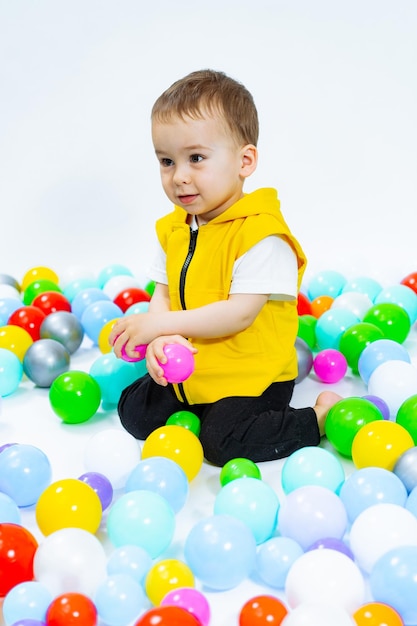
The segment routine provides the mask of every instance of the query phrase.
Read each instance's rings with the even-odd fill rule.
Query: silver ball
[[[79,320],[73,313],[66,311],[58,311],[48,315],[43,321],[40,328],[40,334],[41,338],[46,338],[53,339],[59,342],[72,354],[80,347],[84,337],[84,330]]]
[[[409,494],[417,484],[417,447],[412,447],[405,451],[398,459],[393,469],[394,474],[402,481],[406,488]]]
[[[310,372],[312,368],[314,359],[312,351],[304,340],[297,336],[295,344],[297,354],[298,370],[298,374],[295,380],[295,384],[298,384],[307,377]]]
[[[23,360],[23,369],[27,377],[40,387],[50,387],[57,376],[69,370],[70,359],[70,355],[67,349],[59,342],[52,339],[39,339],[32,344],[25,353]]]

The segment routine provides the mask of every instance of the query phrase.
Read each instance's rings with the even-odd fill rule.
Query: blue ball
[[[111,278],[117,276],[133,276],[131,270],[125,266],[120,264],[112,264],[103,268],[100,272],[98,276],[98,284],[101,289]]]
[[[292,453],[284,462],[281,474],[281,482],[284,492],[287,494],[296,489],[308,485],[316,485],[328,488],[334,492],[338,492],[345,479],[345,475],[343,467],[339,459],[330,452],[322,448],[310,446],[306,446]]]
[[[103,326],[110,321],[122,317],[123,313],[119,306],[110,300],[102,300],[91,303],[84,311],[81,318],[81,323],[87,336],[91,339],[94,344],[98,344],[98,339]]]
[[[34,446],[27,444],[16,444],[3,450],[0,455],[0,491],[10,496],[16,503],[20,507],[29,506],[35,504],[41,494],[51,482],[52,472],[51,466],[47,457],[41,450]]]
[[[97,280],[90,278],[78,278],[68,283],[65,287],[63,292],[66,298],[72,303],[73,300],[78,293],[85,289],[92,288],[97,288]]]
[[[287,575],[293,564],[304,552],[300,545],[293,539],[286,537],[273,537],[261,545],[258,550],[256,562],[256,571],[263,582],[272,587],[284,590]]]
[[[89,287],[78,292],[73,299],[71,303],[71,309],[73,314],[80,320],[86,308],[91,304],[95,302],[104,300],[106,301],[110,301],[110,297],[97,287]]]
[[[399,305],[407,312],[410,319],[411,325],[413,325],[417,319],[417,294],[411,289],[405,285],[400,284],[382,289],[375,299],[375,304],[386,303],[391,303]]]
[[[107,572],[109,575],[120,574],[126,574],[130,576],[137,582],[143,586],[146,576],[152,565],[152,559],[148,552],[143,547],[132,545],[125,545],[113,550],[109,556],[107,562]]]
[[[358,362],[358,371],[363,381],[368,384],[370,377],[377,367],[387,361],[396,360],[400,360],[411,364],[411,358],[406,348],[401,344],[396,341],[389,339],[379,339],[369,344],[365,347],[360,355]]]
[[[146,597],[141,585],[130,576],[126,574],[115,574],[107,577],[97,588],[94,597],[94,602],[99,617],[103,622],[109,626],[125,626],[133,622],[145,609],[149,608],[149,602]]]
[[[320,315],[318,319],[315,328],[317,344],[320,350],[329,349],[339,349],[340,338],[346,330],[360,321],[358,317],[351,311],[343,308],[331,308]]]
[[[215,590],[225,590],[233,588],[249,577],[255,567],[256,561],[256,543],[252,532],[248,526],[240,520],[229,515],[221,514],[200,520],[191,530],[185,542],[184,549],[185,560],[196,578],[200,580],[203,585]]]
[[[0,299],[0,326],[7,325],[9,319],[12,314],[18,309],[22,307],[22,300],[16,297],[5,297]]]
[[[179,465],[169,458],[155,456],[142,460],[132,471],[126,481],[125,490],[127,492],[139,490],[148,490],[157,493],[165,498],[175,513],[179,512],[185,504],[189,493],[189,485],[187,477],[185,473]]]
[[[15,353],[5,348],[0,348],[0,396],[3,397],[10,395],[16,391],[22,379],[23,373],[23,365]]]
[[[327,295],[333,298],[335,298],[341,293],[343,288],[346,283],[346,278],[340,273],[334,270],[324,270],[315,275],[308,284],[308,296],[310,300],[312,300],[320,296]]]
[[[14,500],[10,496],[5,493],[0,492],[0,523],[8,523],[21,524],[21,516],[19,508]]]
[[[4,598],[3,609],[3,615],[6,624],[13,624],[20,620],[27,619],[39,620],[41,621],[45,620],[48,608],[53,599],[51,592],[41,583],[34,581],[28,581],[19,584],[12,588]]]
[[[358,292],[363,294],[369,297],[369,299],[373,302],[382,289],[382,285],[377,281],[372,278],[361,276],[347,281],[342,290],[342,293],[351,292]]]
[[[113,407],[117,405],[123,390],[138,378],[138,372],[133,363],[128,363],[122,359],[118,359],[113,352],[98,356],[91,366],[89,373],[95,379],[99,386],[101,391],[103,405],[109,407]]]

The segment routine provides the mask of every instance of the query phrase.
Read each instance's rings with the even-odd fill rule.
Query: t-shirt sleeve
[[[166,254],[161,245],[158,242],[157,247],[152,263],[148,269],[148,276],[150,280],[163,284],[167,285],[168,283],[167,275],[166,270]]]

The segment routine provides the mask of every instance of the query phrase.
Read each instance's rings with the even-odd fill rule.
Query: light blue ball
[[[349,292],[358,292],[368,296],[371,301],[373,302],[382,289],[382,285],[377,281],[373,278],[361,276],[347,281],[342,290],[342,293]]]
[[[0,348],[0,396],[3,397],[10,395],[16,391],[22,379],[23,373],[23,365],[15,353],[5,348]]]
[[[361,377],[365,384],[368,384],[370,377],[377,367],[387,361],[398,360],[411,363],[411,358],[406,348],[401,344],[396,341],[389,339],[379,339],[367,345],[360,355],[358,362],[358,370]]]
[[[221,514],[202,519],[190,531],[184,545],[184,556],[195,577],[199,579],[203,585],[215,590],[225,590],[234,588],[249,576],[254,570],[256,563],[256,543],[252,532],[248,526],[240,520],[229,515]]]
[[[80,320],[82,319],[82,316],[86,308],[91,304],[95,302],[104,300],[106,301],[110,301],[110,297],[97,287],[89,287],[78,292],[73,299],[71,303],[71,309],[73,314]]]
[[[285,537],[273,537],[261,545],[258,549],[256,564],[256,571],[263,582],[272,587],[284,590],[285,586],[287,575],[293,564],[304,552],[300,545],[293,539]]]
[[[175,529],[175,516],[174,512],[166,500],[158,494],[150,491],[140,490],[127,493],[120,497],[110,508],[107,519],[107,530],[110,541],[116,547],[127,545],[138,545],[146,550],[152,558],[156,558],[166,550],[172,541]]]
[[[140,461],[130,474],[127,479],[125,487],[126,492],[141,490],[147,490],[155,492],[165,498],[175,513],[179,512],[185,505],[189,491],[189,485],[187,477],[185,473],[179,465],[169,458],[155,456]]]
[[[0,298],[0,326],[7,325],[10,316],[18,309],[22,307],[23,303],[19,298],[11,297]]]
[[[308,296],[311,301],[320,296],[327,295],[333,298],[335,298],[341,293],[343,288],[346,283],[346,278],[341,273],[334,270],[324,270],[315,275],[308,284]]]
[[[3,450],[0,455],[0,491],[7,494],[14,500],[19,507],[29,506],[35,504],[41,494],[51,482],[52,472],[51,466],[48,457],[38,448],[28,444],[16,444]]]
[[[65,287],[63,292],[66,298],[72,303],[73,300],[78,293],[85,289],[98,287],[97,281],[95,279],[86,277],[87,278],[79,278],[69,282]]]
[[[6,624],[13,624],[18,621],[24,619],[32,619],[41,621],[45,621],[47,611],[49,606],[53,599],[51,592],[41,583],[34,581],[30,581],[20,583],[11,589],[5,597],[3,605],[3,616]]]
[[[123,313],[119,306],[110,300],[101,300],[96,302],[91,303],[84,311],[81,318],[81,323],[87,336],[91,339],[94,344],[98,344],[98,339],[103,326],[108,322],[114,319],[122,317]]]
[[[408,510],[416,517],[417,517],[417,486],[415,486],[408,495],[406,502],[405,507]]]
[[[102,269],[99,273],[97,280],[99,287],[103,288],[106,283],[112,278],[116,276],[133,276],[131,270],[127,267],[121,264],[110,264]]]
[[[19,508],[14,500],[8,495],[6,493],[0,492],[0,523],[8,523],[21,524],[21,516]]]
[[[405,624],[410,625],[417,624],[417,546],[411,545],[398,547],[389,551],[378,559],[370,573],[369,580],[370,588],[374,601],[387,604],[397,611]]]
[[[117,405],[123,390],[138,378],[138,372],[133,363],[126,362],[122,359],[118,359],[113,352],[98,356],[91,366],[89,373],[95,379],[99,386],[101,391],[103,404],[109,407]]]
[[[141,585],[135,581],[132,577],[126,574],[115,574],[110,576],[98,586],[94,596],[94,603],[96,607],[99,618],[108,626],[127,626],[135,620],[145,609],[149,608],[149,601],[146,597]]]
[[[214,513],[218,515],[230,515],[237,518],[248,526],[253,533],[256,543],[260,544],[270,538],[276,529],[278,512],[280,504],[277,494],[268,484],[256,478],[248,477],[243,477],[234,480],[223,486],[215,498]]]
[[[345,475],[343,467],[339,459],[330,452],[322,448],[310,446],[306,446],[294,452],[286,459],[282,468],[281,477],[281,482],[284,492],[288,494],[295,489],[308,485],[317,485],[328,488],[334,492],[338,492],[345,479]]]
[[[399,284],[382,289],[375,299],[375,304],[386,303],[393,303],[402,307],[408,314],[412,326],[417,320],[417,294],[411,289],[405,285]]]
[[[109,556],[107,562],[107,572],[109,575],[120,574],[125,574],[130,576],[138,583],[143,585],[147,574],[152,566],[152,560],[148,552],[142,547],[134,545],[125,545],[113,550]]]
[[[351,311],[343,308],[331,308],[320,315],[318,319],[315,328],[317,344],[320,350],[329,349],[338,349],[341,337],[346,330],[352,326],[360,322],[359,318]]]
[[[149,308],[149,302],[147,301],[142,301],[132,304],[125,312],[125,316],[147,312]]]
[[[402,481],[392,472],[383,468],[375,467],[366,467],[354,471],[345,481],[340,490],[340,497],[345,507],[350,522],[353,523],[360,513],[371,506],[380,503],[396,504],[400,506],[405,506],[407,498],[407,491]]]

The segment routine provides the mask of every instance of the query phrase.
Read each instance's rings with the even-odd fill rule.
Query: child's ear
[[[245,178],[251,175],[255,170],[257,166],[258,158],[258,152],[256,147],[252,144],[248,144],[242,148],[241,155],[242,160],[241,171],[241,176]]]

